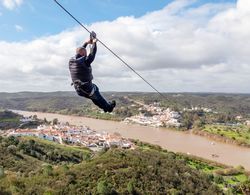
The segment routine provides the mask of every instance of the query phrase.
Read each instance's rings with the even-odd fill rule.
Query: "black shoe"
[[[114,100],[113,99],[110,103],[110,107],[109,112],[112,112],[116,105],[116,101]]]

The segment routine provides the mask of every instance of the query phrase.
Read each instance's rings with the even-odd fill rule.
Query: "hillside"
[[[10,111],[3,110],[1,111],[0,109],[0,131],[1,129],[3,130],[13,128],[17,128],[20,124],[20,120],[21,116],[17,114]]]
[[[0,164],[0,194],[146,194],[144,193],[153,194],[165,193],[174,194],[199,194],[203,193],[208,194],[222,194],[222,187],[232,192],[237,192],[242,193],[241,189],[246,190],[248,184],[241,183],[247,181],[247,177],[241,169],[225,173],[226,167],[185,156],[168,152],[158,147],[138,142],[137,143],[138,148],[134,150],[128,150],[112,149],[95,154],[84,148],[62,146],[49,142],[31,138],[17,138],[0,138],[0,149],[1,153]],[[219,170],[226,175],[222,176],[212,172],[217,171],[219,174]],[[229,187],[229,183],[234,184]]]
[[[215,112],[228,114],[229,113],[236,115],[240,114],[249,117],[250,109],[250,94],[224,94],[202,93],[165,93],[166,98],[164,99],[155,93],[115,92],[107,92],[103,95],[108,99],[115,99],[117,102],[117,108],[116,108],[113,116],[106,114],[100,114],[100,110],[93,105],[90,100],[78,96],[73,92],[53,92],[49,93],[35,92],[21,92],[17,93],[0,93],[0,108],[32,111],[53,112],[65,114],[73,114],[98,118],[102,118],[120,120],[133,115],[138,114],[138,110],[139,106],[134,103],[139,101],[146,104],[150,104],[158,101],[162,107],[169,107],[175,110],[182,110],[183,108],[200,107],[200,106],[212,109]]]

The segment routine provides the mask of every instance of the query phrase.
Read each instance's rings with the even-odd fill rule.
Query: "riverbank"
[[[47,118],[47,120],[52,120],[55,118],[62,122],[69,122],[70,124],[79,126],[84,125],[89,126],[90,128],[100,132],[105,131],[109,133],[113,133],[117,132],[126,138],[139,139],[139,140],[153,144],[156,144],[167,150],[175,152],[179,152],[196,156],[200,157],[214,161],[231,166],[235,166],[242,165],[246,170],[250,171],[250,149],[237,146],[214,141],[210,139],[196,135],[190,133],[167,130],[164,128],[155,128],[137,125],[127,124],[120,122],[101,120],[82,117],[73,116],[69,116],[57,114],[34,112],[16,111],[20,114],[25,115],[23,116],[37,115],[37,117],[42,119]]]
[[[223,143],[236,145],[242,147],[250,148],[250,144],[240,141],[226,137],[220,136],[222,135],[212,133],[202,130],[192,130],[192,132],[193,134],[208,138],[215,141],[219,142],[223,142]]]
[[[237,145],[250,148],[250,127],[246,125],[240,124],[242,125],[237,125],[231,126],[224,124],[209,124],[200,129],[192,131],[199,135],[208,137],[215,140]]]

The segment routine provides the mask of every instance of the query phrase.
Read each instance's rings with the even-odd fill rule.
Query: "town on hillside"
[[[175,111],[172,111],[170,108],[164,109],[160,107],[159,108],[159,103],[154,103],[152,104],[148,104],[150,105],[143,104],[141,108],[139,108],[140,113],[137,115],[132,116],[124,119],[124,122],[131,123],[136,123],[141,125],[157,127],[180,127],[181,125],[180,121],[181,117],[180,113]]]
[[[131,116],[132,117],[126,117],[123,122],[129,123],[133,123],[142,125],[146,126],[159,127],[171,127],[178,128],[182,126],[183,124],[183,114],[184,112],[191,113],[191,112],[196,113],[206,113],[212,115],[212,114],[216,115],[220,114],[218,112],[214,111],[210,108],[208,108],[200,106],[192,106],[189,108],[183,108],[182,111],[177,111],[173,110],[170,108],[162,108],[158,102],[155,102],[149,105],[141,103],[137,101],[135,103],[140,105],[139,112],[139,114]],[[239,122],[235,123],[237,122],[225,122],[219,123],[220,122],[215,122],[212,124],[231,126],[238,126],[243,124],[249,126],[250,126],[250,120],[244,120],[244,119],[241,115],[237,115],[236,117],[235,115],[235,120]]]
[[[95,152],[104,148],[116,147],[126,149],[134,149],[134,144],[130,141],[120,136],[118,133],[110,134],[106,132],[97,132],[85,126],[78,127],[64,124],[46,125],[42,124],[35,129],[11,129],[4,131],[0,131],[0,136],[13,136],[17,137],[22,136],[30,136],[38,138],[56,142],[60,144],[66,144],[77,145],[87,147]],[[27,122],[28,119],[20,119]]]

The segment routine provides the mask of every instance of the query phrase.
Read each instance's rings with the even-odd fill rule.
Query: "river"
[[[105,131],[111,133],[116,132],[120,134],[124,137],[129,138],[138,139],[152,144],[156,144],[167,150],[175,152],[180,152],[193,155],[231,166],[235,166],[242,165],[246,170],[250,171],[250,149],[234,145],[213,141],[207,138],[196,135],[189,133],[187,133],[169,130],[162,128],[156,128],[131,124],[127,124],[123,122],[109,121],[76,116],[72,116],[56,114],[36,112],[18,111],[14,111],[25,116],[36,115],[41,119],[45,118],[50,121],[56,118],[61,122],[68,122],[72,125],[85,125],[96,131]],[[215,158],[214,154],[219,155]]]

